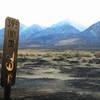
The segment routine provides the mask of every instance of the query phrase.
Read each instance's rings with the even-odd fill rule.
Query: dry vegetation
[[[100,79],[99,81],[100,73],[100,52],[79,51],[73,50],[62,51],[62,52],[57,51],[37,50],[33,50],[29,49],[27,50],[19,50],[18,53],[18,59],[17,78],[16,83],[14,87],[12,89],[12,98],[14,98],[20,100],[66,100],[99,100],[100,96]],[[1,59],[2,53],[2,52],[1,51],[0,55]],[[2,89],[0,88],[1,89],[0,93],[2,94]],[[20,94],[19,92],[20,90]]]

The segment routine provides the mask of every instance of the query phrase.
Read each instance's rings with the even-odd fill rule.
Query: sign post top
[[[11,20],[15,20],[19,22],[19,20],[8,16],[7,18],[6,16],[6,20],[13,19]]]

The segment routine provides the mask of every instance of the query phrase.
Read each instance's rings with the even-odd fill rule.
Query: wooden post
[[[5,86],[4,89],[4,100],[10,100],[11,92],[11,86]]]
[[[15,83],[16,76],[17,60],[18,43],[19,35],[19,22],[18,20],[13,18],[7,17],[5,23],[5,31],[4,38],[3,53],[2,63],[1,74],[1,86],[4,87],[4,99],[6,100],[10,100],[11,86],[13,86]]]

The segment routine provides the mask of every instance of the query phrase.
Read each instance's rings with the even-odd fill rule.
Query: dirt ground
[[[19,50],[18,62],[17,75],[16,80],[16,84],[12,87],[12,91],[11,96],[12,100],[99,100],[100,96],[100,53],[98,52],[94,53],[85,51],[64,51],[60,52],[56,51],[43,51],[23,50]],[[0,87],[0,97],[3,98],[3,89],[4,88]]]

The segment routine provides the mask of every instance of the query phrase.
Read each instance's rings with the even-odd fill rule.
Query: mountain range
[[[22,47],[47,47],[64,46],[89,46],[87,47],[92,46],[100,46],[100,22],[97,22],[92,25],[89,27],[88,28],[81,25],[77,24],[73,22],[66,21],[62,21],[62,22],[57,23],[49,27],[44,27],[34,24],[31,26],[26,26],[22,24],[20,26],[20,31],[19,46]],[[0,46],[1,48],[3,44],[4,30],[4,29],[0,29],[0,37],[1,43],[0,41]]]

